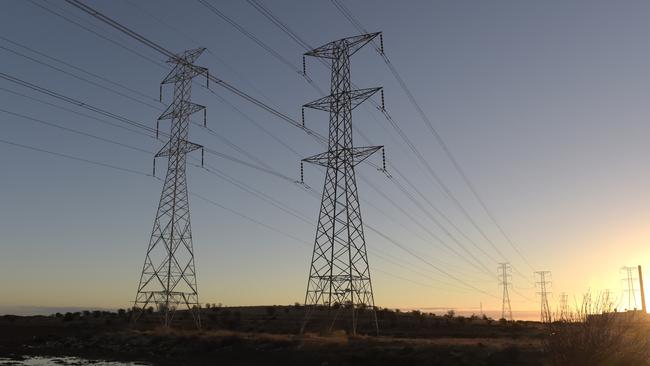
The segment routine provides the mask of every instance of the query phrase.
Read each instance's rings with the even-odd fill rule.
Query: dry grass
[[[318,344],[343,344],[348,343],[351,337],[343,330],[335,330],[325,334],[312,333],[308,332],[302,335],[294,334],[283,334],[256,332],[244,332],[228,330],[188,330],[168,328],[162,326],[149,330],[133,330],[132,333],[143,336],[149,336],[171,338],[192,338],[204,340],[224,339],[228,338],[233,339],[238,339],[243,341],[264,342],[294,342]],[[353,338],[366,338],[362,336],[357,336]]]
[[[568,314],[563,314],[548,325],[549,335],[544,342],[544,350],[551,364],[560,366],[571,365],[615,366],[622,365],[650,365],[650,333],[646,317],[632,313],[616,313],[612,311],[612,304],[603,295],[593,297],[588,293],[583,298],[581,304],[576,304],[574,311]]]

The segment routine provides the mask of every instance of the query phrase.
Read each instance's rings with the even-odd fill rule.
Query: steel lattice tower
[[[628,293],[628,306],[627,310],[637,309],[637,305],[635,283],[637,280],[635,273],[638,269],[635,267],[629,267],[625,266],[620,269],[626,274],[625,282],[626,280],[626,287],[627,289],[623,291]]]
[[[499,283],[502,287],[502,319],[513,320],[511,305],[509,295],[509,289],[511,277],[511,267],[509,263],[499,263],[498,271],[498,275]]]
[[[559,304],[560,320],[564,320],[568,319],[569,315],[570,315],[568,301],[568,296],[565,292],[561,292],[559,298]]]
[[[356,334],[358,310],[368,308],[372,313],[375,331],[379,330],[374,305],[374,300],[354,167],[383,146],[353,147],[351,111],[382,88],[375,88],[351,90],[350,69],[350,57],[361,48],[381,33],[371,33],[337,40],[305,53],[305,56],[317,57],[331,60],[331,94],[303,106],[303,108],[310,108],[329,112],[329,128],[328,151],[305,159],[302,161],[324,166],[326,171],[316,235],[305,299],[307,314],[302,327],[303,331],[313,309],[319,305],[350,309],[352,314],[352,333]]]
[[[173,102],[157,120],[171,119],[171,132],[167,142],[154,158],[154,175],[155,173],[155,157],[167,157],[168,165],[161,196],[150,239],[134,304],[134,322],[148,306],[155,305],[160,313],[164,326],[170,326],[175,312],[179,306],[187,306],[197,327],[201,326],[199,310],[199,304],[190,219],[190,215],[186,174],[186,155],[190,152],[201,148],[203,146],[187,141],[191,115],[206,107],[190,102],[192,79],[199,75],[208,75],[207,69],[193,64],[205,49],[200,48],[187,51],[167,61],[175,66],[161,83],[161,96],[163,84],[174,84]]]
[[[551,322],[552,316],[549,306],[548,301],[548,296],[550,293],[547,288],[551,286],[550,276],[551,278],[551,271],[536,271],[535,273],[540,279],[535,283],[539,286],[540,304],[540,318],[541,322]]]

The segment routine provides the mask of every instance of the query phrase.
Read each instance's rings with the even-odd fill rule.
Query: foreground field
[[[154,314],[144,319],[135,328],[129,323],[130,313],[91,312],[44,317],[0,317],[0,357],[19,357],[29,355],[70,356],[129,361],[146,361],[158,365],[202,365],[211,364],[234,365],[500,365],[542,365],[541,339],[539,325],[535,323],[500,323],[488,319],[425,315],[417,312],[408,313],[380,312],[381,336],[362,335],[349,336],[344,329],[330,330],[322,326],[328,323],[328,317],[317,313],[310,325],[324,330],[299,335],[297,331],[305,311],[297,307],[276,307],[219,308],[207,309],[204,313],[202,331],[193,330],[187,314],[179,313],[177,329],[169,330],[159,327]]]
[[[351,336],[344,322],[332,323],[332,314],[326,311],[315,314],[307,331],[300,336],[298,329],[305,310],[296,306],[275,306],[271,307],[210,308],[203,312],[203,330],[194,330],[188,313],[178,313],[174,329],[161,328],[155,313],[141,319],[135,327],[129,322],[131,313],[87,312],[28,317],[0,316],[0,357],[18,358],[26,356],[76,356],[92,359],[147,362],[156,365],[464,365],[609,365],[649,364],[648,343],[641,344],[640,337],[634,350],[626,350],[615,340],[629,333],[627,325],[616,330],[607,318],[597,317],[585,323],[558,323],[554,326],[544,326],[536,322],[502,322],[480,317],[458,317],[453,314],[435,315],[416,312],[403,313],[382,310],[379,314],[380,336],[369,335],[371,327],[362,328],[359,335]],[[615,337],[602,337],[606,330]]]

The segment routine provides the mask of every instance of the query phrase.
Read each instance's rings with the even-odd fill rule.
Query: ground
[[[359,317],[359,333],[351,336],[346,312],[316,311],[303,334],[299,332],[305,309],[298,306],[269,306],[265,307],[216,307],[202,310],[202,330],[195,330],[189,313],[177,313],[173,329],[160,327],[156,313],[150,314],[134,325],[130,321],[131,313],[88,312],[28,317],[0,316],[0,357],[18,357],[26,355],[77,356],[102,359],[132,361],[146,361],[158,365],[375,365],[544,365],[543,341],[544,333],[540,324],[535,322],[502,322],[476,317],[471,318],[413,312],[405,313],[383,310],[378,313],[380,332],[379,336],[375,335],[368,311]],[[337,320],[332,328],[332,318]]]

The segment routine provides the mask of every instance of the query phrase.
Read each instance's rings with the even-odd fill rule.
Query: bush
[[[650,340],[647,327],[635,312],[619,313],[612,312],[611,303],[603,296],[598,296],[594,301],[588,292],[575,311],[568,314],[563,314],[553,321],[547,324],[548,335],[544,341],[544,350],[552,365],[622,365],[647,365],[650,358]]]

